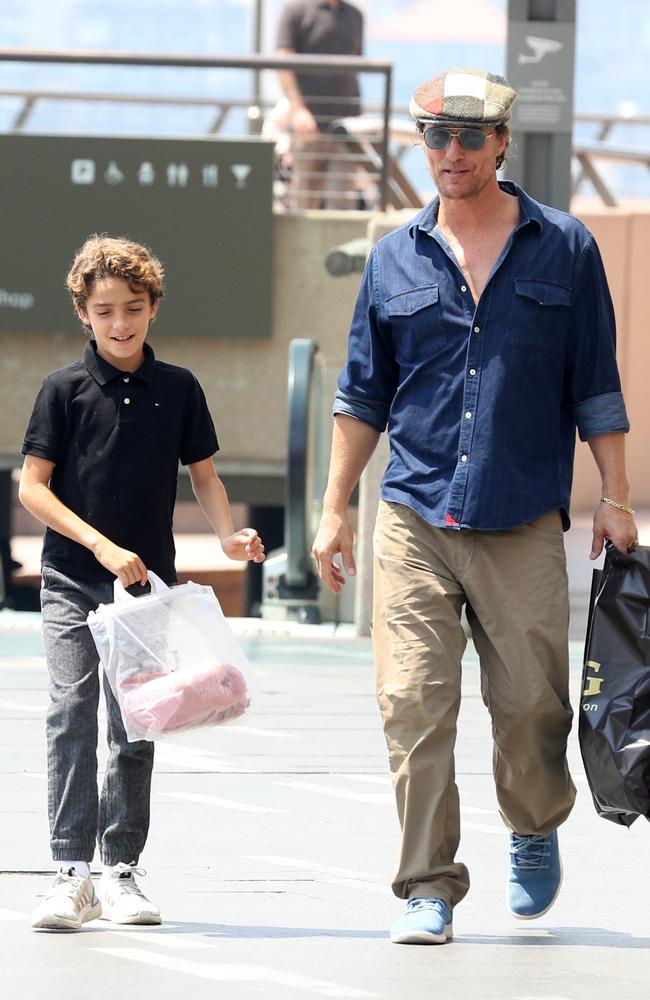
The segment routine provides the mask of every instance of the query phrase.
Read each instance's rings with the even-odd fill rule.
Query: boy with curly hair
[[[90,338],[80,360],[47,376],[37,397],[22,448],[25,457],[18,494],[23,505],[46,526],[42,557],[42,620],[49,676],[50,703],[47,711],[48,803],[52,855],[59,869],[51,887],[33,915],[32,926],[39,929],[75,929],[98,916],[123,924],[160,924],[159,906],[147,899],[133,877],[148,834],[150,789],[154,750],[151,742],[128,743],[116,700],[105,681],[109,753],[101,794],[97,786],[97,756],[99,683],[98,658],[85,618],[101,603],[111,603],[115,576],[125,587],[146,584],[149,569],[170,585],[176,581],[172,527],[179,462],[187,466],[195,495],[229,558],[262,562],[265,550],[255,529],[234,530],[227,495],[212,462],[219,445],[203,391],[191,371],[158,361],[145,339],[163,296],[163,266],[146,247],[123,238],[93,235],[77,253],[66,280],[77,314]],[[97,895],[89,875],[96,840],[104,867]]]

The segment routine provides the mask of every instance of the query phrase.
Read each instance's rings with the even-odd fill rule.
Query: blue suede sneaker
[[[507,906],[510,913],[518,919],[526,920],[540,917],[548,911],[557,899],[562,882],[562,866],[559,852],[557,832],[547,835],[519,835],[511,832],[510,863],[510,870],[507,888]]]
[[[452,913],[446,902],[438,898],[423,897],[409,899],[406,911],[393,925],[390,932],[390,938],[393,943],[442,944],[450,940],[453,934],[452,925]]]

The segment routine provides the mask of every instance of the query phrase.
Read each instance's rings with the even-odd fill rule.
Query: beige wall
[[[243,467],[262,470],[270,465],[282,468],[286,449],[286,368],[289,341],[297,336],[317,339],[330,367],[337,368],[344,362],[348,325],[358,286],[358,275],[332,279],[322,264],[327,251],[339,243],[366,233],[368,217],[365,213],[309,213],[303,216],[279,215],[275,217],[273,331],[270,339],[245,341],[229,338],[167,337],[156,340],[154,326],[151,339],[160,358],[192,368],[200,378],[214,414],[222,449],[218,460],[224,470],[243,462]],[[601,248],[612,292],[619,329],[619,359],[628,409],[633,428],[628,440],[629,467],[635,505],[650,505],[650,464],[646,458],[650,436],[649,386],[650,354],[645,302],[650,275],[650,211],[631,207],[609,210],[582,206],[577,213],[593,231]],[[16,462],[24,428],[42,378],[48,372],[78,358],[84,340],[71,317],[70,332],[49,336],[0,334],[0,455]],[[600,489],[588,446],[578,444],[573,508],[591,508]]]
[[[349,321],[358,286],[358,276],[332,278],[324,268],[325,255],[333,246],[366,233],[368,213],[347,212],[276,216],[274,226],[274,287],[272,336],[266,339],[244,340],[226,337],[157,337],[153,325],[149,338],[160,359],[191,368],[201,381],[214,416],[222,450],[218,459],[225,465],[238,462],[264,466],[270,462],[283,465],[286,455],[287,358],[289,341],[299,336],[317,339],[330,366],[340,367],[344,361]],[[17,462],[26,423],[42,380],[47,373],[77,359],[83,350],[84,335],[71,314],[70,332],[52,335],[0,334],[0,456]]]
[[[650,463],[648,459],[648,442],[650,438],[650,383],[650,339],[647,334],[645,299],[650,278],[650,210],[631,206],[619,210],[576,205],[573,209],[594,234],[602,253],[617,319],[617,353],[631,430],[627,438],[628,473],[632,486],[632,501],[635,506],[650,506]],[[575,477],[572,503],[575,510],[592,508],[599,493],[600,480],[587,444],[577,443]]]

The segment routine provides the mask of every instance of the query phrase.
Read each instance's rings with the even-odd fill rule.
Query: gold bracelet
[[[628,506],[620,503],[609,498],[601,495],[600,501],[633,515],[635,514],[635,510]]]

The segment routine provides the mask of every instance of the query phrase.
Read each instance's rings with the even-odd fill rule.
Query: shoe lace
[[[48,891],[47,896],[68,896],[72,898],[76,897],[81,888],[84,879],[73,869],[67,871],[59,871],[56,875]]]
[[[135,880],[134,875],[142,876],[146,876],[146,870],[139,868],[134,865],[123,863],[119,863],[113,867],[110,878],[116,880],[119,884],[120,891],[131,893],[143,896],[142,891]]]
[[[549,867],[548,861],[550,854],[550,837],[546,835],[523,835],[511,834],[511,845],[510,852],[513,865],[522,870],[542,870]]]
[[[413,897],[408,900],[407,907],[407,911],[414,912],[412,911],[432,910],[436,911],[447,918],[448,911],[448,907],[444,900],[426,897]]]

